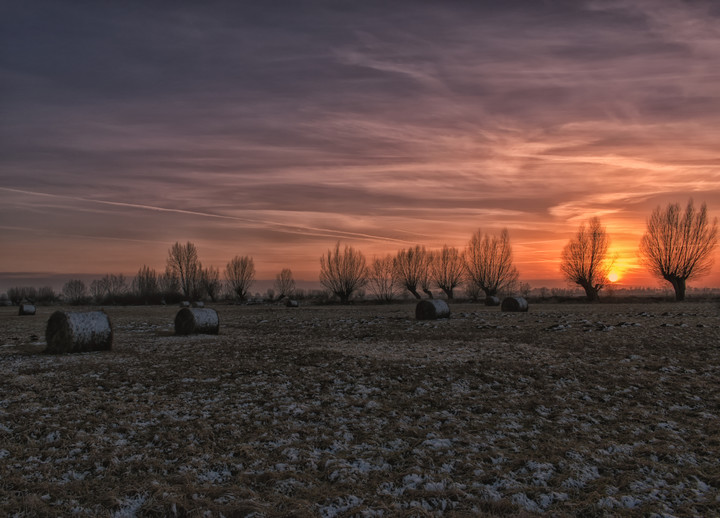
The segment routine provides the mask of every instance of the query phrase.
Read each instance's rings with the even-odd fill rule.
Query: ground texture
[[[35,316],[16,317],[17,308],[0,308],[0,512],[20,516],[424,516],[449,515],[718,516],[720,499],[720,319],[717,303],[667,304],[533,305],[528,313],[501,313],[498,308],[456,304],[448,320],[417,322],[411,305],[329,307],[219,306],[221,335],[172,336],[172,323],[178,307],[106,308],[116,333],[112,352],[43,355],[45,324],[54,308],[40,308]]]

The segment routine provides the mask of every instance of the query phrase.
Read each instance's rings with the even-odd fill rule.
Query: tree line
[[[320,257],[320,283],[344,304],[366,286],[378,301],[391,301],[405,290],[418,300],[423,293],[432,299],[433,289],[440,290],[450,300],[454,299],[457,287],[464,286],[464,296],[475,302],[483,297],[487,300],[500,294],[529,293],[529,284],[518,282],[519,273],[513,262],[509,232],[505,228],[496,236],[477,229],[463,250],[445,245],[440,250],[428,250],[420,244],[368,261],[360,250],[338,243]],[[87,286],[82,280],[72,279],[61,288],[65,303],[78,304],[93,301],[106,304],[134,302],[152,304],[209,298],[213,302],[223,297],[242,301],[248,299],[249,289],[255,281],[255,266],[251,256],[235,256],[227,263],[223,272],[213,267],[202,267],[195,244],[177,242],[169,248],[164,271],[160,273],[144,264],[130,283],[123,275],[108,274]],[[684,300],[687,282],[708,273],[713,263],[712,254],[718,243],[718,221],[708,216],[706,203],[697,210],[691,199],[684,210],[677,203],[655,209],[647,222],[647,229],[640,241],[639,253],[642,264],[655,276],[671,284],[677,301]],[[583,223],[562,250],[560,268],[565,280],[583,288],[589,301],[597,301],[601,290],[609,284],[608,276],[615,260],[609,256],[610,240],[606,229],[599,218],[594,217]],[[12,303],[19,304],[24,300],[50,303],[58,299],[51,288],[14,287],[6,293]],[[297,291],[291,268],[284,268],[276,276],[270,299],[293,298]]]

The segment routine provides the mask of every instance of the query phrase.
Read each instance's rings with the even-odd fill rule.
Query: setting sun
[[[618,281],[619,279],[619,275],[617,272],[613,271],[608,274],[608,279],[609,281],[614,283]]]

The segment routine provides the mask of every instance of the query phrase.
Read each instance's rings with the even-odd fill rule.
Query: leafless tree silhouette
[[[133,282],[133,287],[136,294],[140,299],[146,302],[154,301],[158,297],[160,290],[157,274],[155,270],[145,265],[143,265],[137,273]]]
[[[31,286],[25,286],[23,287],[13,287],[7,290],[7,295],[12,304],[16,305],[20,305],[23,301],[34,302],[37,296],[37,292],[35,288]]]
[[[277,293],[277,299],[279,300],[285,297],[292,298],[294,295],[296,287],[292,272],[290,268],[284,268],[276,277],[274,285],[275,292]]]
[[[420,299],[421,297],[417,290],[418,284],[429,291],[429,256],[424,246],[418,245],[414,247],[400,250],[395,257],[394,263],[395,275],[398,284],[404,287],[414,295],[416,299]]]
[[[584,289],[589,301],[597,301],[599,297],[598,292],[609,282],[607,277],[613,262],[608,258],[609,238],[605,228],[597,217],[593,217],[586,223],[580,225],[576,234],[565,246],[562,252],[561,269],[565,279],[580,286]]]
[[[449,300],[453,300],[453,290],[461,284],[464,270],[464,265],[462,255],[457,248],[449,247],[446,244],[441,250],[432,254],[431,269],[430,267],[432,278],[437,285],[446,295]]]
[[[236,256],[227,264],[225,274],[229,287],[235,296],[240,300],[245,300],[249,289],[255,278],[255,269],[253,259],[248,256]]]
[[[333,250],[329,250],[320,259],[320,283],[341,299],[341,303],[347,303],[354,292],[367,284],[368,273],[366,265],[366,260],[363,253],[345,244],[344,251],[340,251],[340,243],[338,242]]]
[[[499,237],[484,234],[479,228],[473,235],[466,249],[464,256],[468,281],[474,284],[484,292],[487,297],[494,296],[500,291],[514,284],[518,278],[518,272],[512,263],[512,251],[508,230],[503,228]]]
[[[82,304],[87,299],[87,289],[85,284],[82,280],[76,279],[67,281],[62,289],[63,294],[67,302],[74,305]]]
[[[218,269],[211,266],[201,270],[200,283],[205,294],[210,298],[212,302],[216,301],[222,289],[222,283],[220,279],[220,273]]]
[[[369,269],[369,284],[370,290],[378,300],[388,302],[392,300],[395,296],[395,289],[397,284],[394,272],[394,263],[393,256],[389,254],[384,257],[374,259]]]
[[[189,241],[184,245],[177,242],[169,249],[167,261],[166,272],[176,277],[179,281],[180,287],[184,296],[190,298],[196,296],[199,290],[202,266],[198,258],[198,254],[196,246]]]
[[[680,301],[685,299],[686,281],[699,277],[709,272],[713,264],[712,253],[718,242],[718,226],[717,217],[710,221],[705,202],[697,212],[691,198],[684,212],[678,203],[670,204],[663,210],[658,206],[647,221],[647,229],[640,242],[640,253],[644,263],[653,275],[670,282],[675,292],[675,300]]]

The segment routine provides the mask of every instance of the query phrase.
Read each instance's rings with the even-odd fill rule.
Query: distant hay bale
[[[432,320],[442,318],[449,318],[450,314],[450,310],[446,302],[440,299],[433,299],[431,300],[421,300],[416,306],[416,310],[415,312],[417,320]]]
[[[192,303],[192,307],[197,308],[204,308],[204,302],[202,301],[196,301]]]
[[[68,353],[94,351],[104,351],[111,350],[113,339],[113,330],[109,317],[103,311],[75,312],[55,311],[48,321],[46,329],[46,338],[47,346],[44,352],[53,353]]]
[[[183,301],[179,303],[179,306],[183,308],[189,308],[191,305],[189,301]]]
[[[19,316],[34,315],[36,314],[36,308],[34,305],[28,304],[21,304],[19,307]]]
[[[175,333],[179,335],[200,334],[219,334],[219,318],[217,313],[214,309],[208,308],[182,308],[177,314],[175,320]]]
[[[506,297],[502,302],[501,310],[505,312],[528,312],[528,305],[527,300],[522,297]]]
[[[295,300],[287,299],[285,304],[287,308],[288,307],[292,307],[294,308],[299,307],[299,304],[297,300]]]
[[[495,296],[486,296],[485,301],[485,305],[488,306],[498,306],[500,305],[500,301],[499,297]]]

